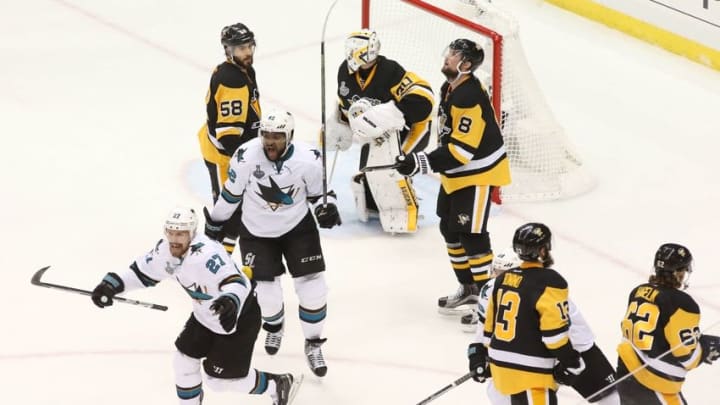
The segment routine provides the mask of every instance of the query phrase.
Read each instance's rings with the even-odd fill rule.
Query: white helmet
[[[345,54],[349,73],[351,74],[358,70],[360,66],[373,61],[377,59],[380,49],[380,42],[375,31],[365,29],[351,33],[345,41]]]
[[[291,113],[283,110],[275,109],[266,114],[263,114],[260,124],[260,136],[263,132],[274,133],[284,133],[286,137],[286,147],[289,146],[292,140],[294,131],[294,119]]]
[[[508,270],[520,266],[521,261],[515,252],[511,249],[507,249],[493,256],[492,269],[496,276],[501,274]]]
[[[179,207],[172,210],[165,220],[165,224],[164,226],[165,230],[186,231],[190,231],[191,238],[194,238],[198,223],[198,219],[196,213],[192,208]]]

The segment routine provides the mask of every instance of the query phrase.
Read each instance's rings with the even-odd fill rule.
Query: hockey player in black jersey
[[[327,150],[345,150],[351,146],[353,132],[359,140],[363,141],[360,158],[360,167],[393,164],[395,155],[422,151],[428,145],[434,99],[430,83],[396,62],[380,54],[380,41],[375,31],[361,30],[350,34],[345,43],[346,58],[339,67],[337,75],[338,110],[336,119],[330,119],[326,133]],[[351,184],[355,198],[359,219],[364,223],[372,212],[378,214],[384,230],[390,232],[415,232],[417,224],[417,203],[411,181],[394,172],[386,170],[353,175]],[[385,119],[382,111],[392,110],[393,119]]]
[[[617,385],[622,405],[687,405],[681,389],[687,373],[704,362],[710,364],[720,357],[720,337],[699,333],[700,310],[698,305],[690,295],[683,291],[687,287],[692,268],[693,257],[686,247],[673,243],[667,243],[660,246],[655,255],[654,266],[655,274],[651,275],[648,282],[635,287],[630,293],[626,313],[621,323],[623,339],[618,348],[618,378],[626,378]]]
[[[201,152],[209,173],[213,200],[216,201],[224,183],[227,179],[230,158],[238,147],[251,139],[257,137],[261,114],[256,76],[253,66],[253,58],[256,46],[254,33],[240,22],[223,28],[221,32],[221,42],[223,46],[226,60],[215,68],[211,77],[208,91],[205,99],[207,120],[198,133]],[[239,212],[228,223],[225,238],[222,242],[227,252],[231,254],[234,250],[240,221]]]
[[[467,304],[476,305],[479,288],[489,279],[493,255],[487,226],[493,188],[510,183],[510,169],[500,129],[487,92],[473,72],[480,66],[484,58],[484,50],[476,43],[467,39],[456,39],[447,47],[442,71],[448,80],[441,87],[441,99],[438,111],[438,128],[439,146],[430,153],[419,152],[397,157],[398,172],[410,176],[418,173],[439,172],[441,179],[436,211],[440,219],[440,231],[444,238],[451,264],[460,285],[456,294],[439,298],[438,304],[442,313],[453,312],[459,306]]]

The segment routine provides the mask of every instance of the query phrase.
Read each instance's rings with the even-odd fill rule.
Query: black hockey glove
[[[329,229],[337,225],[341,225],[341,219],[336,205],[332,203],[328,203],[325,205],[320,204],[316,207],[314,211],[317,221],[320,227]]]
[[[203,207],[203,211],[205,218],[205,228],[204,233],[211,239],[221,242],[224,238],[225,234],[224,229],[224,222],[216,221],[212,219],[208,210],[207,207]]]
[[[473,343],[469,345],[468,350],[469,370],[475,373],[472,378],[477,382],[481,383],[491,376],[488,357],[488,350],[482,343]]]
[[[554,377],[557,383],[570,386],[574,384],[579,376],[585,369],[585,361],[578,355],[574,361],[566,361],[565,363],[561,362],[554,367],[553,372]]]
[[[430,165],[427,156],[424,152],[420,152],[416,153],[411,153],[407,155],[400,155],[396,157],[396,163],[397,165],[396,170],[401,174],[407,176],[413,176],[418,173],[423,174],[427,174],[430,170]]]
[[[229,332],[236,326],[238,318],[238,303],[234,298],[227,294],[219,296],[211,305],[210,309],[217,315],[222,326],[225,331]]]
[[[99,307],[102,308],[113,305],[113,297],[118,294],[124,291],[124,283],[120,277],[115,273],[112,272],[107,274],[99,284],[95,288],[92,292],[91,298],[94,304]]]
[[[699,341],[702,351],[702,360],[704,363],[711,364],[720,357],[720,337],[712,335],[708,335],[702,334]]]

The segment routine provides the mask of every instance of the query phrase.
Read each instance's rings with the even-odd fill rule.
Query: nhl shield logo
[[[346,86],[345,81],[341,81],[339,90],[339,94],[344,97],[345,95],[346,97],[349,93],[349,88]]]

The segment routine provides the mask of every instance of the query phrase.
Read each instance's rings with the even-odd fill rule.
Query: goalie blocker
[[[384,231],[392,233],[409,233],[417,231],[418,205],[416,195],[409,177],[401,175],[395,170],[376,170],[354,175],[350,180],[359,219],[363,222],[368,222],[371,210],[367,207],[366,186],[377,206],[377,213]],[[349,123],[354,135],[363,142],[368,144],[366,167],[393,165],[397,156],[402,154],[399,131],[406,125],[402,113],[392,101],[373,106],[367,99],[360,99],[354,103],[349,110]]]

